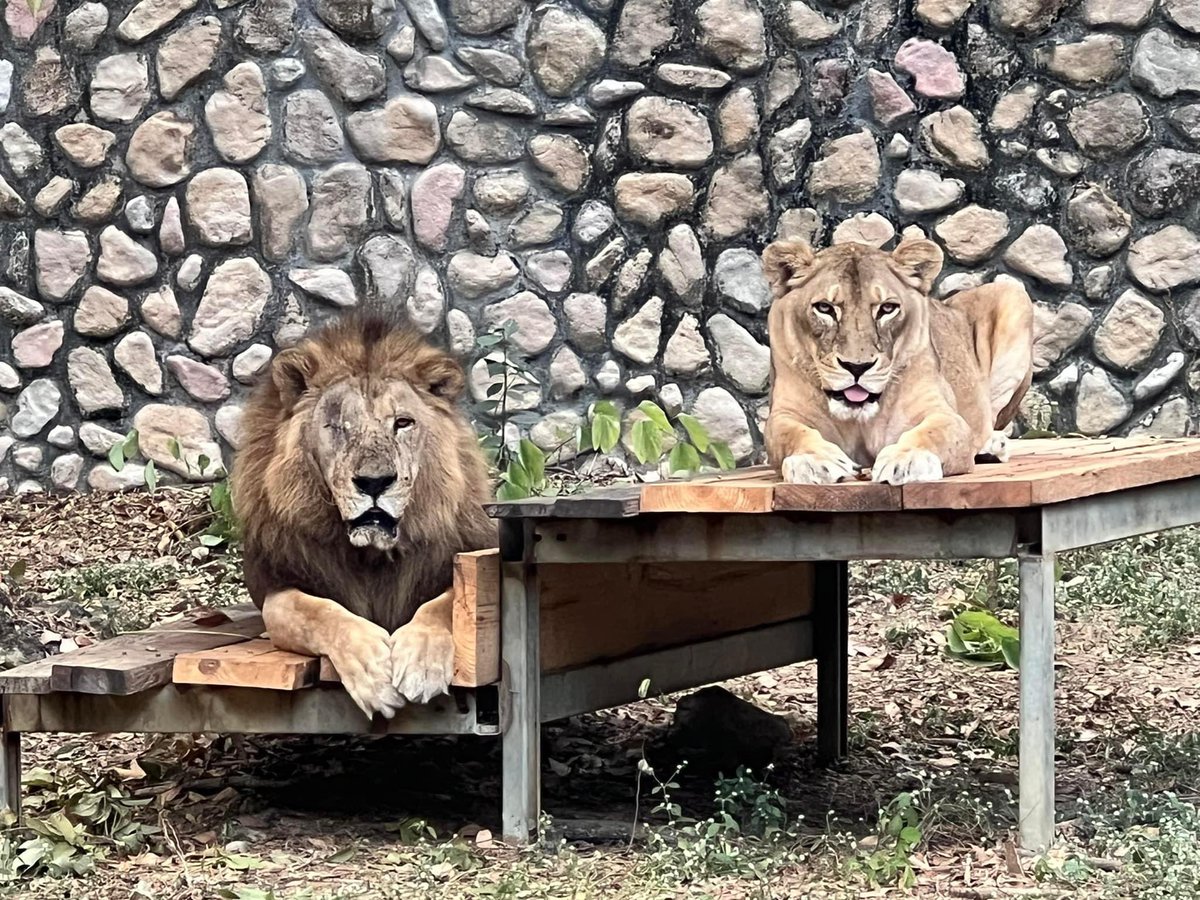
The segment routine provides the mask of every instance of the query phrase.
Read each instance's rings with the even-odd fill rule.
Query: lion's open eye
[[[813,309],[818,313],[832,318],[836,318],[836,310],[832,304],[825,302],[818,302],[813,305]]]
[[[899,304],[888,302],[880,305],[877,310],[877,318],[882,319],[893,314],[899,309]]]
[[[394,420],[393,427],[395,433],[399,433],[404,430],[410,428],[414,423],[413,419],[406,417],[399,417]]]

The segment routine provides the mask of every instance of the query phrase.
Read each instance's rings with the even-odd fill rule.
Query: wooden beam
[[[455,649],[453,685],[474,686],[494,683],[500,679],[500,557],[498,549],[456,554],[454,565],[452,627]]]
[[[175,656],[171,679],[178,684],[198,684],[249,687],[290,691],[312,686],[318,679],[319,659],[277,649],[269,640],[257,639],[208,650],[185,653]]]

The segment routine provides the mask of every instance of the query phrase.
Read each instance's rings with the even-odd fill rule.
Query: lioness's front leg
[[[410,622],[396,630],[392,636],[392,682],[397,691],[407,700],[417,703],[426,703],[437,695],[448,693],[453,674],[454,650],[452,629],[453,591],[448,591],[420,606]]]
[[[917,425],[902,434],[896,442],[879,451],[872,469],[872,480],[897,485],[913,482],[938,480],[945,474],[958,474],[970,470],[975,450],[971,446],[971,431],[964,419],[954,413],[936,413],[928,416]]]
[[[857,466],[840,447],[824,438],[819,431],[786,414],[769,416],[766,439],[769,459],[780,469],[783,480],[790,483],[833,484],[844,478],[853,478],[857,471]]]
[[[405,702],[392,683],[392,637],[382,628],[335,603],[291,588],[267,595],[262,606],[263,620],[273,644],[281,649],[308,655],[328,656],[350,697],[369,718],[377,711],[390,719]]]

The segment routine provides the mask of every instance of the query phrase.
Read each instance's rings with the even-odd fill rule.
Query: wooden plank
[[[494,683],[500,679],[500,557],[498,549],[456,554],[454,565],[452,628],[455,648],[453,685],[474,686]]]
[[[869,512],[898,510],[902,508],[901,487],[869,481],[850,481],[831,485],[812,485],[781,483],[776,486],[774,494],[774,509],[782,511],[828,511]]]
[[[669,480],[642,485],[640,507],[641,512],[754,513],[770,512],[773,507],[775,488],[780,478],[773,469],[765,466],[751,468],[688,480]]]
[[[1038,476],[1033,486],[1035,503],[1039,505],[1191,477],[1200,474],[1200,441],[1183,444],[1118,452],[1067,472],[1056,473],[1054,477]]]
[[[554,497],[540,497],[514,501],[485,503],[484,508],[488,515],[497,518],[625,518],[637,515],[639,511],[640,487],[634,484],[619,484],[595,489],[578,494],[567,494]]]
[[[50,687],[52,691],[124,695],[135,693],[170,682],[174,657],[181,653],[215,648],[259,636],[264,631],[261,616],[255,607],[247,605],[207,613],[202,617],[162,624],[141,632],[128,633],[83,649],[53,658]]]
[[[319,659],[277,649],[269,640],[256,639],[213,649],[181,654],[174,658],[171,680],[178,684],[248,687],[277,690],[296,690],[316,684],[319,667]]]
[[[45,694],[51,691],[51,675],[56,656],[50,656],[11,668],[0,673],[0,694]]]

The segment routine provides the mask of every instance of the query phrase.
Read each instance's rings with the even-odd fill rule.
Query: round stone
[[[643,97],[634,102],[626,115],[626,137],[633,157],[641,162],[675,167],[694,168],[702,166],[711,158],[713,151],[713,138],[707,119],[698,110],[681,101],[660,97]]]
[[[173,112],[158,112],[139,125],[130,139],[126,153],[126,163],[133,178],[149,187],[166,187],[180,182],[190,174],[189,150],[195,128],[192,123]]]
[[[590,18],[576,11],[560,7],[547,7],[536,12],[527,38],[526,47],[531,70],[539,85],[550,97],[565,97],[573,94],[600,65],[604,59],[607,43],[604,33]]]
[[[188,184],[186,191],[186,204],[188,216],[196,230],[201,242],[209,246],[224,246],[245,244],[250,241],[252,234],[249,190],[244,176],[234,169],[211,168],[198,173]]]

